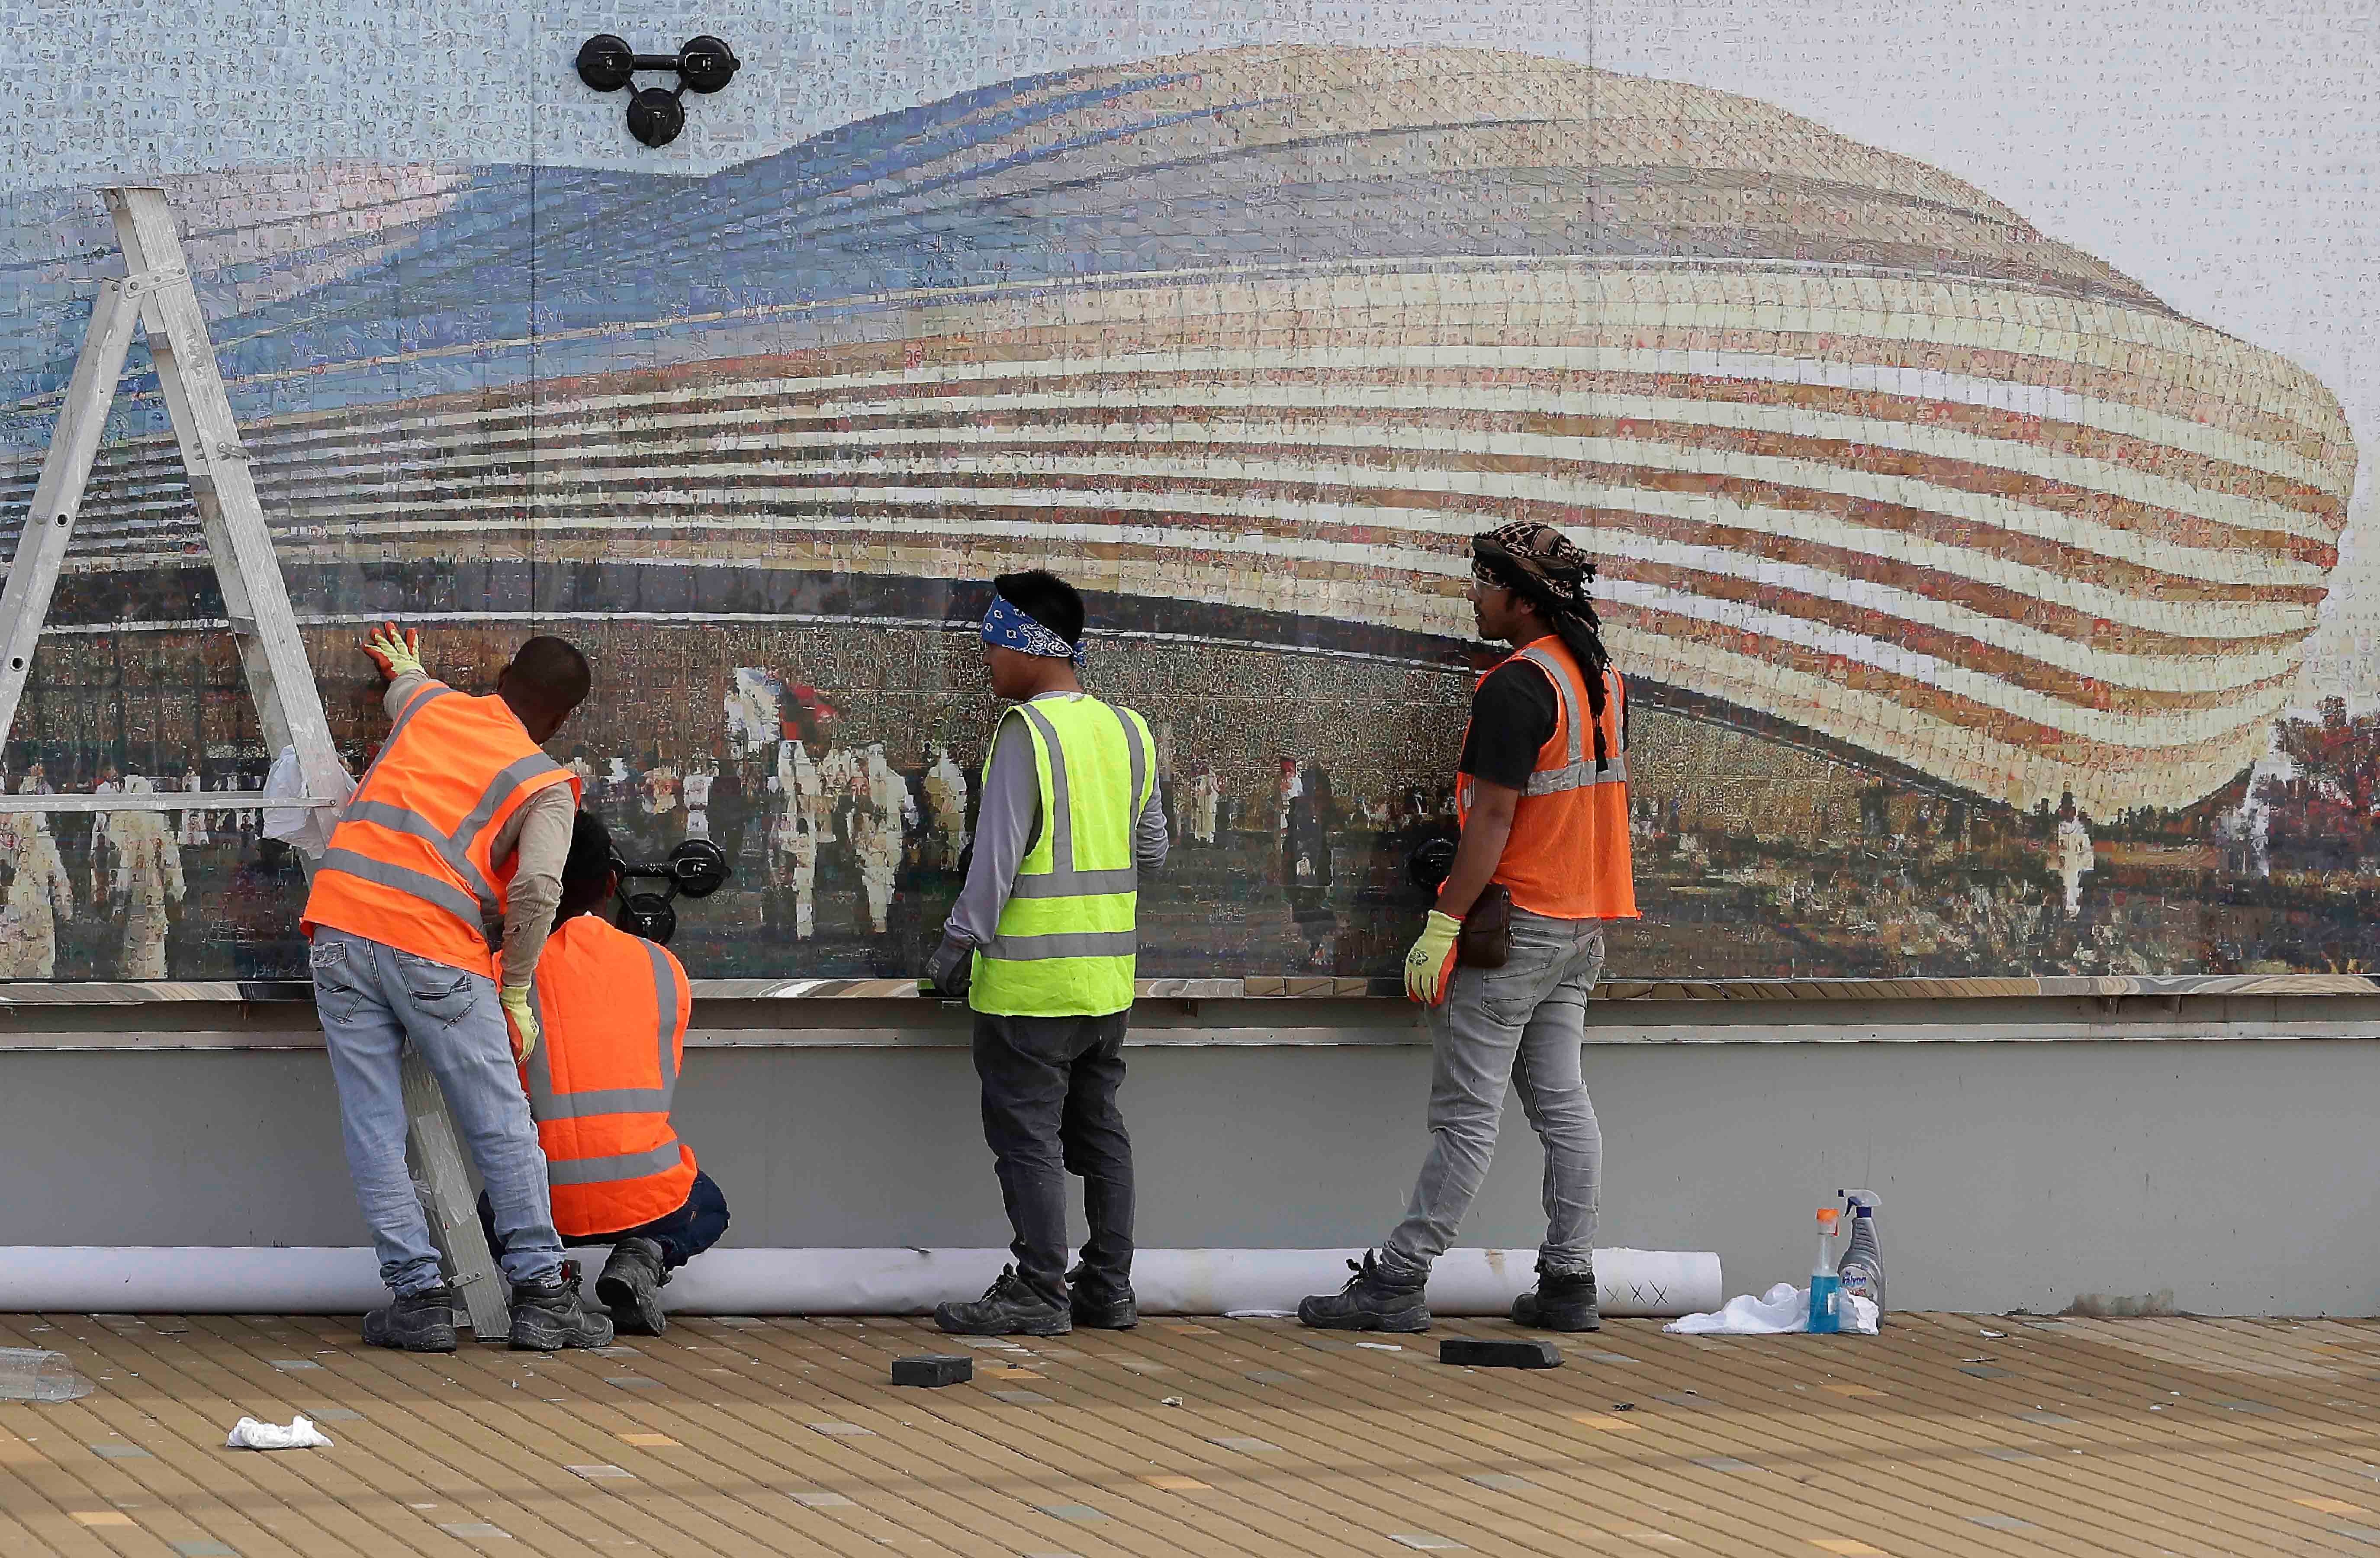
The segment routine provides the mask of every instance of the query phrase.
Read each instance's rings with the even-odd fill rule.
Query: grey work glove
[[[971,984],[973,948],[971,943],[947,934],[929,961],[927,980],[934,992],[944,997],[958,998],[965,995]]]

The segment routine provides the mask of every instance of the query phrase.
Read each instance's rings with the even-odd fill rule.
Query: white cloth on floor
[[[260,1450],[331,1447],[334,1442],[324,1435],[304,1415],[298,1415],[286,1428],[244,1416],[230,1432],[226,1447]]]
[[[1663,1329],[1667,1333],[1761,1335],[1803,1333],[1808,1329],[1809,1292],[1780,1282],[1762,1296],[1738,1296],[1716,1312],[1691,1314],[1668,1322]],[[1846,1308],[1842,1333],[1876,1334],[1878,1324],[1878,1308],[1873,1301],[1854,1294],[1842,1295]]]

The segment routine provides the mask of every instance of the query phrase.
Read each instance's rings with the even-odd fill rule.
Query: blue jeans
[[[685,1201],[675,1210],[641,1225],[599,1234],[563,1236],[564,1247],[613,1246],[631,1237],[650,1239],[661,1247],[664,1276],[719,1242],[731,1218],[722,1192],[706,1172],[698,1170]],[[477,1202],[481,1223],[492,1248],[500,1251],[507,1247],[494,1228],[492,1205],[484,1191]]]
[[[383,1283],[401,1296],[429,1291],[446,1281],[406,1159],[407,1124],[400,1079],[400,1050],[409,1041],[435,1075],[464,1144],[486,1185],[503,1242],[502,1270],[513,1284],[550,1283],[561,1272],[561,1245],[552,1224],[546,1164],[514,1058],[494,981],[324,926],[314,933],[309,961],[340,1103],[345,1148],[360,1210],[371,1227]]]
[[[1452,1243],[1492,1160],[1507,1089],[1516,1093],[1544,1148],[1542,1202],[1549,1225],[1538,1256],[1546,1272],[1570,1275],[1588,1271],[1598,1215],[1602,1143],[1582,1074],[1585,1006],[1602,968],[1605,948],[1602,921],[1557,919],[1513,908],[1510,959],[1500,968],[1457,968],[1443,1004],[1426,1013],[1434,1050],[1434,1078],[1427,1116],[1431,1143],[1404,1218],[1387,1238],[1378,1256],[1381,1269],[1402,1279],[1424,1275]]]

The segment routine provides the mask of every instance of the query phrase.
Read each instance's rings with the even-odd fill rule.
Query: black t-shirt
[[[1473,700],[1469,727],[1458,766],[1460,772],[1511,789],[1525,791],[1541,747],[1553,736],[1557,723],[1557,696],[1548,676],[1534,663],[1514,659],[1497,668],[1479,685]]]

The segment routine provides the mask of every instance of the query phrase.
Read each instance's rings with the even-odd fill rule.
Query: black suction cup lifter
[[[1416,847],[1408,860],[1408,878],[1414,886],[1434,898],[1451,872],[1457,847],[1457,840],[1450,836],[1439,836],[1428,839]]]
[[[700,35],[683,43],[677,57],[679,73],[685,88],[705,95],[723,90],[732,80],[742,65],[723,41],[710,35]]]
[[[687,91],[707,94],[723,90],[732,80],[742,65],[723,41],[707,34],[687,40],[675,55],[638,55],[621,36],[605,34],[589,39],[579,49],[575,65],[582,81],[596,91],[608,92],[633,87],[634,73],[666,71],[678,75],[680,84],[674,89],[655,86],[632,90],[626,121],[633,136],[645,146],[658,148],[672,142],[684,128],[685,111],[681,96]]]
[[[646,147],[658,149],[674,140],[684,128],[685,115],[678,91],[656,86],[638,89],[632,94],[627,110],[627,121],[632,136]]]
[[[614,91],[629,84],[635,67],[636,55],[625,40],[615,35],[604,34],[589,39],[578,51],[576,61],[577,74],[586,85],[601,93]]]
[[[621,929],[665,946],[674,933],[678,920],[673,900],[681,894],[696,901],[711,895],[728,882],[732,871],[722,852],[708,840],[689,839],[677,846],[662,862],[613,862],[622,884],[621,910],[616,922]],[[626,892],[626,882],[636,878],[658,878],[662,887]]]
[[[643,891],[625,895],[618,922],[620,929],[661,945],[666,945],[674,935],[677,922],[677,916],[669,897],[660,893]]]
[[[710,896],[726,883],[732,872],[722,849],[708,840],[689,839],[674,848],[667,863],[678,889],[687,897],[698,900]]]

